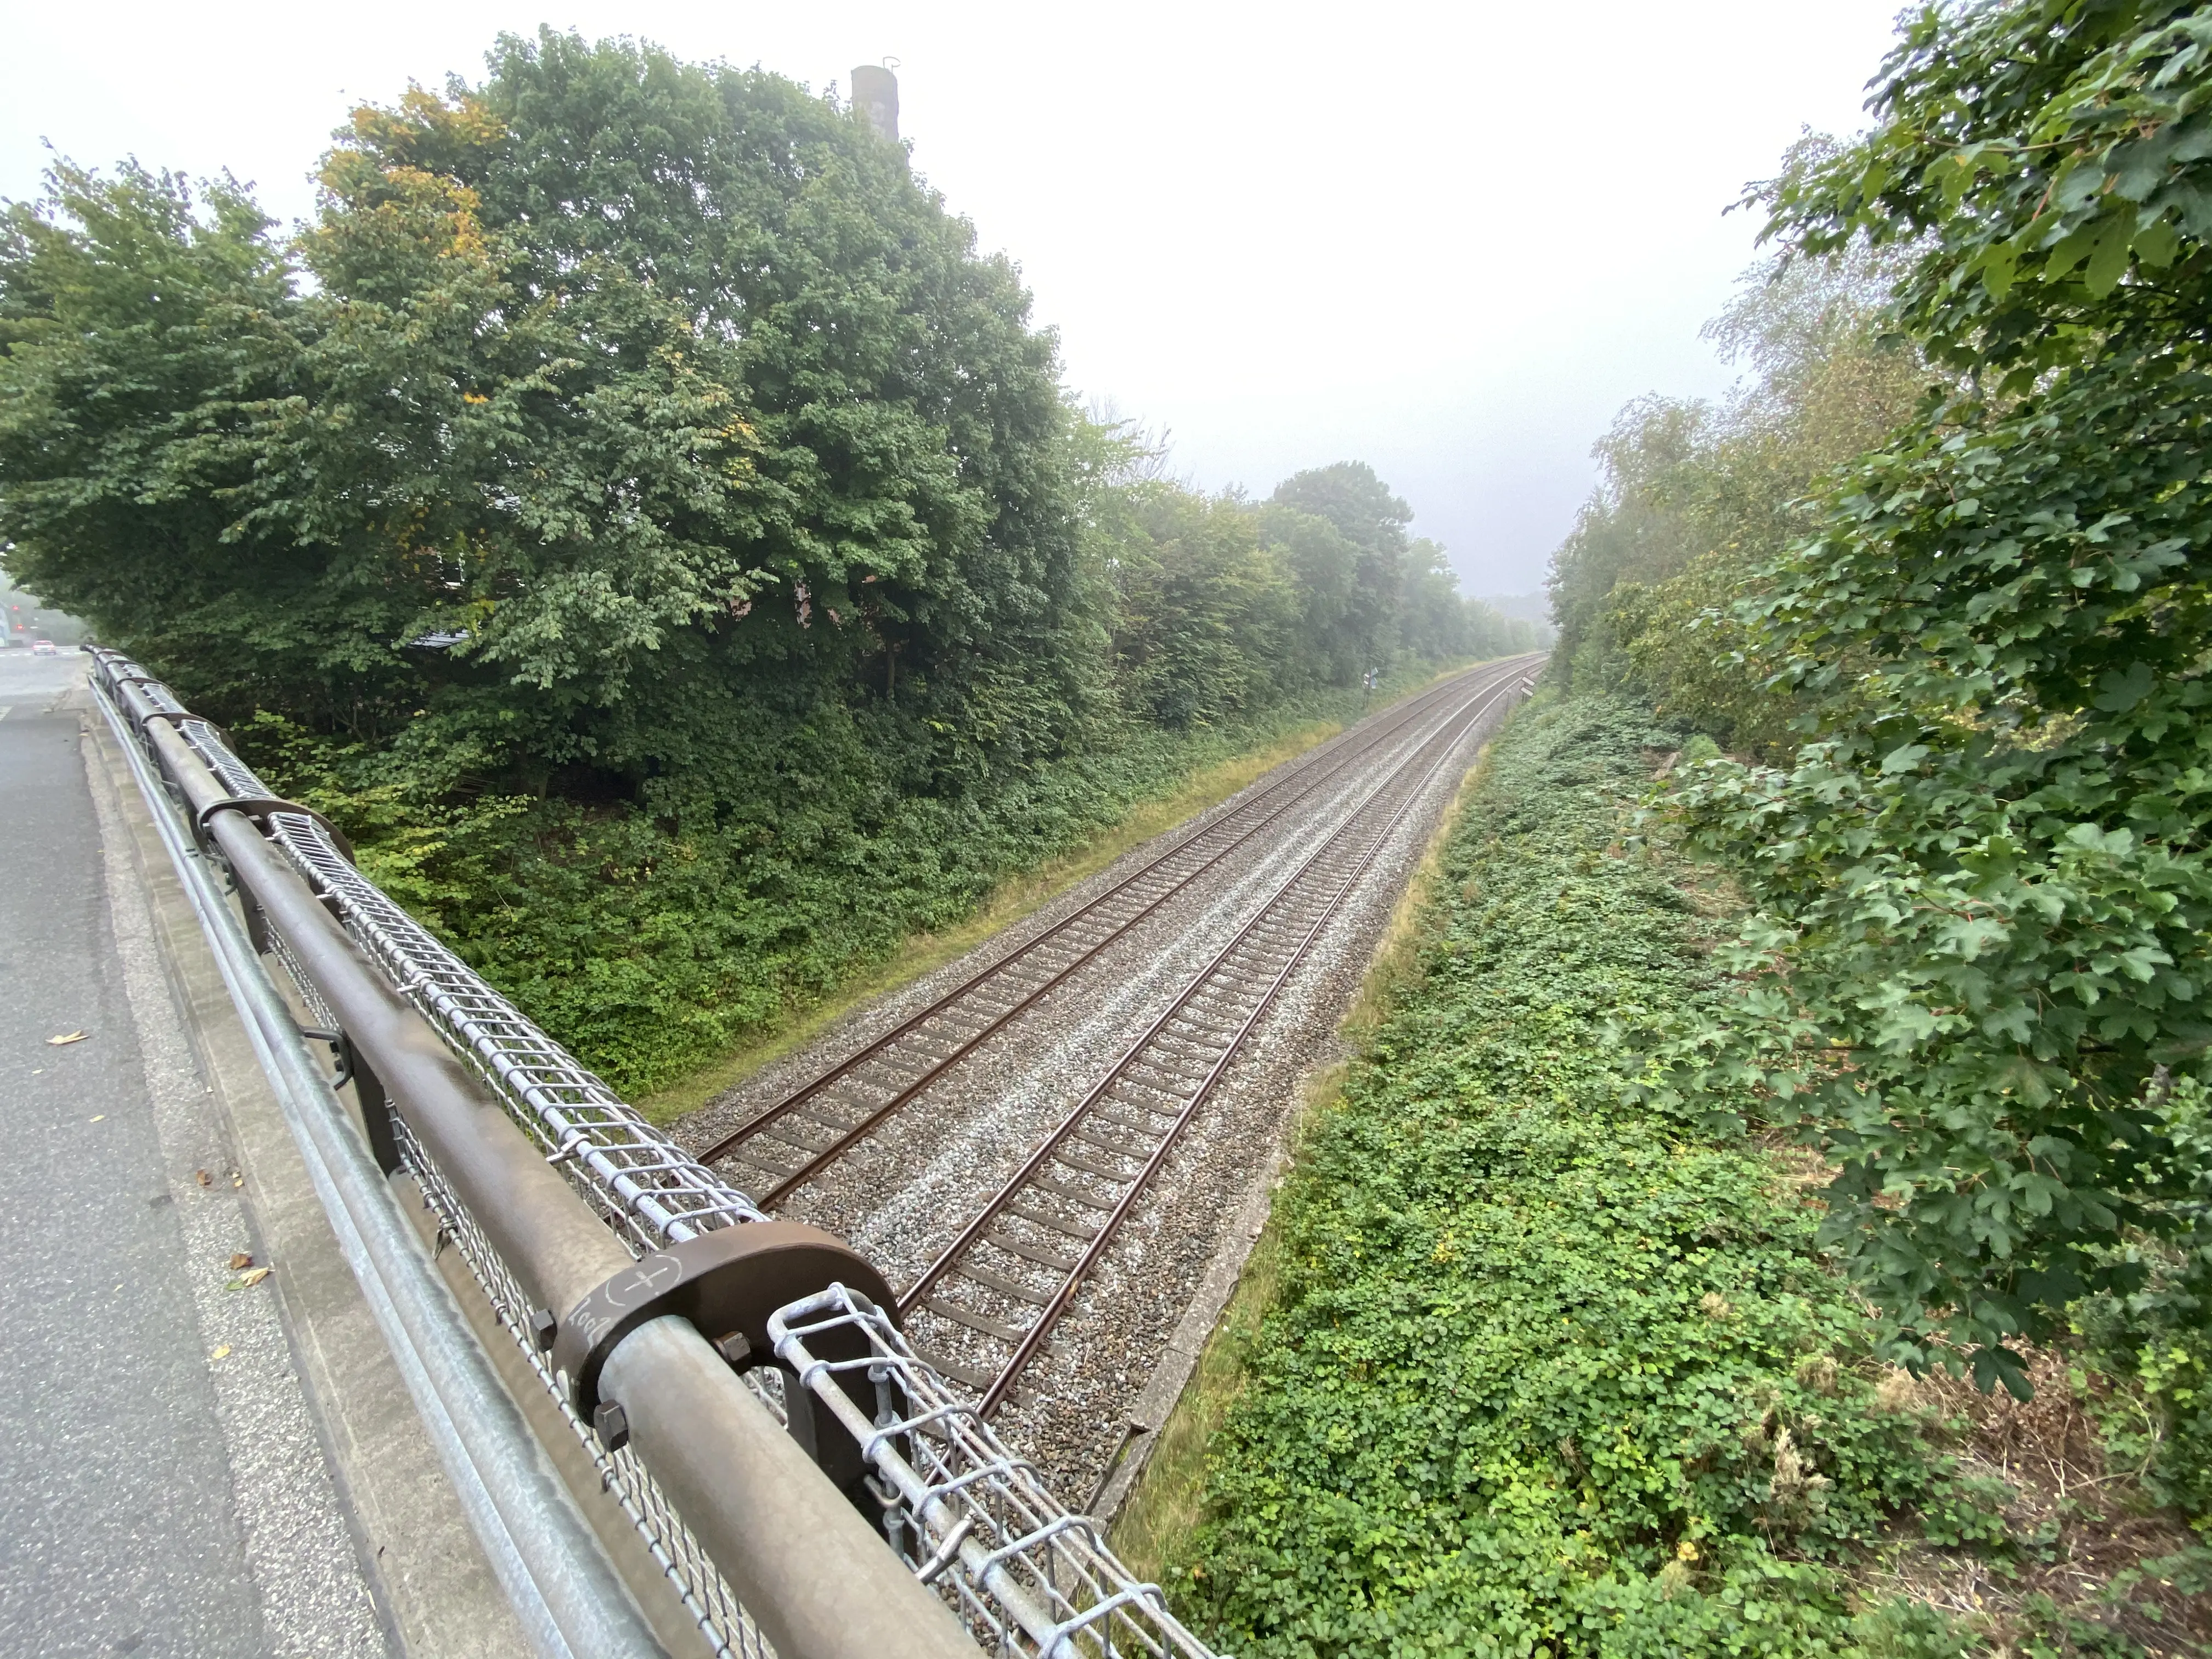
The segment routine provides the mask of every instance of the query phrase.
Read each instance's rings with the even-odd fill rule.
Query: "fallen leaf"
[[[213,1177],[206,1170],[195,1170],[195,1178],[198,1185],[204,1187],[211,1186]]]
[[[230,1345],[225,1344],[217,1346],[210,1355],[210,1360],[220,1360],[228,1357],[232,1352]]]
[[[254,1262],[252,1255],[248,1252],[234,1252],[229,1259],[228,1265],[230,1270],[235,1273],[252,1267]]]
[[[238,1288],[249,1288],[258,1284],[269,1276],[272,1269],[267,1267],[258,1267],[241,1274],[235,1282]]]
[[[86,1040],[89,1033],[82,1029],[73,1031],[50,1036],[46,1041],[48,1046],[60,1046]]]

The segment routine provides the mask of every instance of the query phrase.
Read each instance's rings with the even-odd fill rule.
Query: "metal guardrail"
[[[881,1654],[1209,1656],[1152,1585],[1135,1583],[1085,1516],[1070,1512],[898,1334],[884,1283],[866,1262],[826,1234],[764,1218],[748,1196],[688,1156],[359,873],[343,840],[318,811],[274,796],[214,727],[124,656],[95,647],[94,683],[127,749],[289,1112],[343,1243],[371,1234],[382,1253],[347,1249],[488,1550],[541,1652],[612,1654],[654,1651],[651,1638],[565,1493],[545,1491],[543,1453],[514,1441],[519,1411],[477,1399],[489,1365],[393,1204],[392,1188],[363,1171],[410,1174],[662,1569],[717,1653],[823,1659]],[[328,1041],[341,1059],[336,1080],[314,1067],[305,1038]],[[271,958],[294,988],[295,1012],[266,969]],[[353,1085],[358,1127],[334,1091]]]

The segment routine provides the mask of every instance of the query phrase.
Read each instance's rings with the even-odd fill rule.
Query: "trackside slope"
[[[1274,1211],[1281,1281],[1207,1462],[1205,1520],[1166,1564],[1184,1610],[1238,1655],[1953,1653],[1960,1638],[1926,1607],[1851,1594],[1867,1564],[1888,1549],[2000,1547],[1996,1499],[1936,1444],[1936,1427],[1869,1358],[1863,1313],[1816,1254],[1802,1164],[1753,1142],[1705,1139],[1633,1103],[1631,1055],[1615,1034],[1648,1012],[1690,1011],[1722,993],[1703,950],[1725,909],[1659,854],[1623,848],[1625,822],[1674,736],[1626,702],[1533,702],[1497,742],[1446,849],[1418,966],[1339,1096],[1311,1123]]]

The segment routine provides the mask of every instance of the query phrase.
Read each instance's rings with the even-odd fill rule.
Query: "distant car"
[[[51,640],[39,639],[33,641],[32,649],[34,655],[58,655],[58,647]]]

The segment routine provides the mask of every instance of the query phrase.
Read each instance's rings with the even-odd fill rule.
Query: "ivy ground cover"
[[[1841,1568],[1902,1532],[1941,1545],[1990,1538],[1997,1526],[1987,1498],[1928,1442],[1921,1418],[1888,1408],[1861,1309],[1815,1252],[1816,1220],[1789,1158],[1748,1141],[1711,1139],[1632,1103],[1628,1054],[1608,1034],[1666,1009],[1693,1012],[1722,993],[1703,956],[1710,922],[1658,855],[1622,849],[1621,828],[1672,737],[1632,704],[1600,698],[1528,707],[1498,742],[1448,846],[1419,981],[1401,994],[1341,1097],[1310,1128],[1278,1205],[1284,1285],[1208,1462],[1206,1519],[1171,1568],[1182,1604],[1238,1655],[1827,1653],[1958,1650],[1932,1613],[1854,1601]]]

